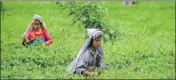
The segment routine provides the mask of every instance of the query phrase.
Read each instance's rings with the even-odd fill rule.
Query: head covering
[[[79,51],[78,55],[77,56],[70,64],[67,69],[68,74],[69,73],[73,73],[75,70],[78,60],[79,59],[82,54],[83,56],[84,51],[87,49],[90,44],[92,40],[98,38],[101,34],[102,36],[102,31],[101,31],[98,29],[87,29],[87,32],[88,38],[85,43],[81,48]],[[97,49],[98,50],[100,54],[97,55],[100,55],[102,57],[104,57],[104,55],[101,45],[101,43],[100,43]]]
[[[38,21],[42,22],[42,17],[39,15],[35,14],[33,17],[33,20],[40,20]]]
[[[24,37],[24,35],[25,37],[29,30],[30,31],[32,28],[32,24],[34,20],[39,20],[41,24],[42,22],[42,25],[41,26],[46,29],[47,29],[44,21],[43,21],[41,16],[36,14],[33,16],[33,19],[26,30],[25,31],[21,36],[21,39],[25,38]]]

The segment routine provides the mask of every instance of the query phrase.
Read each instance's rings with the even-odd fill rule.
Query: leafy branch
[[[118,31],[119,30],[114,30],[109,27],[110,26],[107,22],[105,18],[106,14],[105,13],[105,8],[104,8],[102,3],[96,2],[79,2],[70,1],[66,2],[59,2],[55,3],[60,7],[61,12],[62,10],[66,10],[67,8],[68,12],[68,16],[73,16],[73,19],[71,20],[71,24],[73,24],[73,25],[79,22],[81,22],[82,23],[84,28],[97,28],[103,31],[104,35],[103,36],[104,43],[105,42],[109,40],[112,41],[112,45],[113,44],[113,40],[121,35]]]

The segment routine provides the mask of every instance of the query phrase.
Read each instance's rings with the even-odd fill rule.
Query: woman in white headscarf
[[[48,45],[52,43],[52,39],[47,30],[45,24],[42,20],[41,16],[39,15],[35,15],[34,14],[33,19],[29,26],[22,36],[21,35],[22,40],[21,43],[25,46],[31,45],[32,43],[32,45],[40,43],[45,43],[43,44]]]
[[[68,73],[75,73],[82,74],[86,76],[97,76],[101,73],[97,72],[94,72],[95,67],[105,68],[103,61],[104,54],[102,49],[100,41],[101,41],[102,35],[102,31],[101,31],[97,29],[89,29],[87,30],[88,32],[88,38],[86,42],[82,47],[79,52],[77,56],[71,63],[68,67],[67,70]]]

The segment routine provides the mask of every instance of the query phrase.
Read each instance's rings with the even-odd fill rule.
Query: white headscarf
[[[75,70],[78,60],[80,57],[88,47],[90,44],[92,39],[95,39],[101,35],[102,35],[102,31],[101,31],[98,29],[87,29],[87,32],[88,38],[86,42],[79,51],[78,55],[77,56],[70,64],[67,69],[68,74],[69,73],[73,73]],[[97,55],[100,55],[103,59],[104,55],[102,48],[100,43],[97,49],[97,50],[101,53]]]
[[[38,20],[43,24],[41,26],[45,28],[46,29],[47,29],[44,21],[43,21],[41,16],[36,14],[33,16],[33,19],[26,30],[25,31],[21,36],[22,40],[24,37],[25,36],[27,36],[25,35],[29,32],[28,31],[32,29],[32,24],[34,20]]]

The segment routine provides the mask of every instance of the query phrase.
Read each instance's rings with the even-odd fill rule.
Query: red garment
[[[45,38],[46,42],[46,43],[51,44],[52,43],[52,39],[48,32],[45,28],[41,28],[37,30],[37,31],[32,29],[28,31],[28,32],[26,36],[27,39],[29,40],[33,40],[39,38]]]

